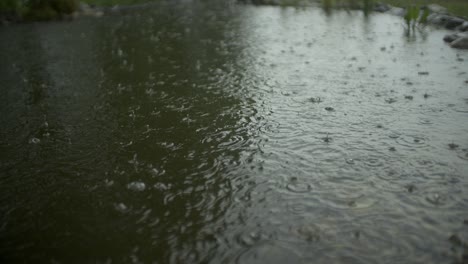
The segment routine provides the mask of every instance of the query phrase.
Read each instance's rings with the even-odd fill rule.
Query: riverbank
[[[85,0],[81,1],[77,0],[44,0],[30,1],[8,0],[2,0],[0,3],[0,25],[12,23],[36,21],[65,20],[71,19],[80,16],[102,16],[105,10],[117,6],[127,6],[138,5],[157,1],[153,0]]]
[[[429,4],[436,4],[444,7],[451,14],[463,17],[468,18],[468,1],[462,0],[433,0],[429,1],[425,0],[416,0],[412,1],[404,0],[385,0],[381,1],[365,0],[293,0],[239,0],[239,2],[246,3],[250,3],[258,5],[269,5],[292,6],[319,5],[330,8],[350,8],[355,9],[370,8],[384,4],[402,8],[406,8],[411,5],[418,7],[426,6]]]
[[[383,2],[377,2],[370,0],[364,0],[360,1],[354,0],[324,0],[320,1],[308,0],[239,0],[239,2],[248,4],[263,5],[298,6],[321,6],[328,14],[333,9],[348,9],[363,10],[365,14],[372,12],[388,13],[394,15],[402,17],[405,21],[408,32],[413,31],[417,28],[423,28],[425,24],[429,24],[450,30],[454,30],[456,33],[448,35],[443,39],[452,47],[459,49],[468,49],[468,2],[459,0],[454,0],[444,1],[444,6],[434,3],[429,3],[423,0],[414,1],[409,5],[407,1],[395,0],[390,0]],[[453,14],[451,10],[457,11]],[[433,2],[441,2],[437,0]]]
[[[111,7],[137,5],[159,1],[157,0],[53,0],[40,0],[27,2],[16,0],[5,0],[0,2],[0,24],[7,24],[12,22],[35,21],[43,21],[72,18],[83,15],[101,16],[104,10]],[[366,11],[388,11],[384,6],[403,8],[408,8],[410,5],[407,0],[387,0],[380,2],[369,0],[364,0],[360,1],[354,0],[236,0],[241,3],[247,3],[259,5],[303,6],[312,5],[320,5],[326,8],[342,8],[363,9]],[[439,6],[444,9],[438,13],[450,14],[468,20],[468,2],[464,0],[433,0],[429,3]],[[417,7],[427,6],[429,2],[426,0],[414,0],[410,4]]]
[[[417,6],[424,6],[428,4],[428,3],[432,4],[436,4],[442,6],[446,8],[448,12],[454,15],[461,16],[468,18],[468,1],[464,0],[432,0],[428,2],[427,0],[413,0],[412,3]],[[385,0],[384,2],[391,5],[396,6],[403,7],[407,6],[410,1],[406,0]]]

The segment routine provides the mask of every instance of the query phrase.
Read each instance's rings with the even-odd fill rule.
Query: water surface
[[[0,256],[1,262],[154,263],[453,263],[466,253],[468,206],[468,52],[451,49],[441,39],[448,31],[430,28],[407,35],[401,18],[383,14],[364,16],[358,11],[336,11],[328,15],[318,8],[303,9],[192,2],[160,3],[142,8],[124,9],[99,18],[81,18],[76,21],[18,25],[0,28],[0,78],[2,97],[0,112]]]

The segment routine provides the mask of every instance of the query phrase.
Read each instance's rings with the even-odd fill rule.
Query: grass
[[[77,8],[77,4],[80,0],[4,0],[0,0],[0,19],[4,18],[16,20],[28,19],[33,20],[45,20],[54,19],[61,16],[70,13]],[[412,6],[418,7],[433,3],[446,7],[450,13],[467,18],[468,18],[468,0],[378,0],[392,5],[406,8]],[[98,6],[130,5],[135,4],[141,4],[160,0],[82,0],[81,1],[91,5]],[[377,0],[308,0],[315,2],[322,1],[325,8],[331,8],[334,4],[347,3],[351,5],[358,3],[363,3],[364,7],[369,7],[372,2],[377,2]],[[282,0],[283,5],[294,5],[301,1],[298,0]]]
[[[72,13],[78,9],[80,1],[96,6],[104,6],[125,5],[140,4],[158,0],[0,0],[0,22],[4,21],[43,21],[60,19],[67,15]]]
[[[425,0],[384,0],[382,1],[395,6],[406,7],[410,5],[421,6],[432,4],[438,4],[442,6],[447,8],[449,12],[455,15],[466,17],[468,17],[468,0],[429,0],[431,1]]]
[[[78,5],[78,0],[8,0],[0,0],[0,20],[4,19],[16,21],[27,20],[49,20],[56,19],[61,17],[65,14],[70,14],[77,9]]]
[[[371,3],[382,2],[395,6],[406,8],[413,5],[419,7],[430,4],[438,4],[442,6],[447,8],[449,12],[455,15],[459,16],[468,17],[468,0],[307,0],[313,2],[322,2],[322,6],[326,9],[330,9],[337,6],[358,7],[360,6],[365,8],[366,7],[370,9]],[[282,0],[281,4],[285,6],[293,6],[302,1],[296,0]],[[111,0],[97,0],[100,1],[113,1]],[[87,0],[90,1],[96,1],[94,0]]]

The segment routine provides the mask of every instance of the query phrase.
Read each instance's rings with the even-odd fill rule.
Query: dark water
[[[366,18],[359,12],[336,12],[328,16],[322,10],[248,6],[217,3],[174,2],[120,11],[100,18],[84,18],[71,22],[18,25],[0,28],[0,162],[0,259],[2,263],[403,263],[454,263],[467,254],[468,224],[468,52],[453,50],[440,41],[446,31],[429,28],[406,37],[401,18],[375,14]]]

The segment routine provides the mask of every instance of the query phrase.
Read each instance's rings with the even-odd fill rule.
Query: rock
[[[451,47],[459,49],[468,49],[468,36],[464,36],[457,39],[450,43]]]
[[[441,19],[442,16],[439,14],[435,13],[431,13],[427,18],[427,21],[432,24],[438,25],[442,24]]]
[[[468,21],[466,21],[461,25],[459,26],[459,30],[463,32],[468,31]]]
[[[441,6],[436,4],[429,4],[427,7],[431,13],[435,13],[446,14],[448,13],[447,8]]]
[[[83,13],[90,12],[92,8],[86,3],[82,2],[80,2],[78,6],[78,11]]]
[[[466,21],[463,19],[458,17],[433,13],[427,17],[427,21],[432,24],[444,27],[447,29],[455,29],[455,28],[463,25]]]
[[[448,15],[442,14],[433,13],[428,16],[428,22],[432,24],[442,26],[448,29],[455,29],[455,28],[463,25],[465,21],[466,20],[464,20],[460,18]]]
[[[448,43],[450,43],[459,38],[461,37],[457,34],[449,34],[445,36],[444,36],[443,40]]]
[[[445,24],[445,28],[450,29],[455,29],[457,27],[461,26],[465,21],[463,19],[456,17],[449,17],[446,23]]]
[[[242,0],[239,2],[245,3],[257,5],[280,5],[281,3],[281,1],[279,0]]]
[[[383,3],[377,3],[376,5],[375,3],[373,10],[376,12],[381,12],[381,13],[389,11],[391,8],[392,7],[387,4]]]
[[[397,7],[393,7],[393,6],[388,10],[388,14],[389,12],[390,14],[403,17],[406,13],[405,9]]]
[[[103,14],[104,13],[100,10],[98,10],[92,6],[89,5],[85,3],[81,2],[78,7],[78,12],[82,15],[88,16],[101,17]]]

